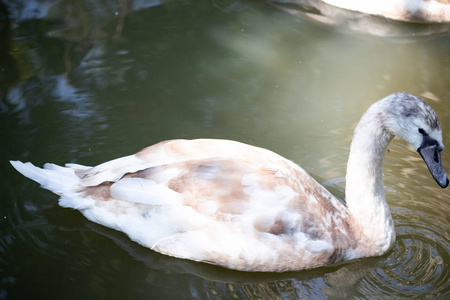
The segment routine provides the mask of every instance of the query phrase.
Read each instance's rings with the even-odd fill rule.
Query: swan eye
[[[424,129],[420,128],[419,127],[418,132],[423,135],[425,134],[425,133]]]

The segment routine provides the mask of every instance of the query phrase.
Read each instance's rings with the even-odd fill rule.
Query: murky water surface
[[[450,194],[436,185],[419,155],[395,139],[385,159],[385,185],[397,232],[396,246],[384,256],[315,270],[282,274],[248,274],[163,256],[131,242],[125,235],[88,222],[78,211],[57,207],[57,197],[14,171],[7,161],[17,159],[41,165],[47,162],[62,164],[69,162],[91,165],[133,153],[144,147],[165,139],[206,137],[232,139],[271,149],[301,165],[340,198],[344,198],[345,168],[352,131],[363,112],[375,101],[395,91],[406,91],[423,97],[437,112],[441,120],[445,143],[450,144],[450,35],[444,31],[429,32],[420,25],[386,24],[403,30],[374,35],[366,32],[356,32],[349,26],[333,27],[305,20],[262,1],[62,1],[7,1],[1,6],[0,81],[0,194],[0,299],[325,299],[450,299]],[[443,151],[444,166],[450,171],[450,150]]]

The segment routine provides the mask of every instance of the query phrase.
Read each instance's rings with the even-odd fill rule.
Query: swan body
[[[392,36],[401,37],[407,41],[415,37],[448,32],[450,27],[450,0],[269,0],[270,4],[283,11],[309,22],[329,25],[344,31],[349,30],[356,32],[378,36]],[[421,23],[421,26],[402,26],[402,23]],[[401,22],[387,22],[386,19],[396,20]]]
[[[381,16],[396,20],[414,22],[441,23],[450,22],[450,0],[410,0],[406,1],[402,0],[362,0],[358,1],[352,0],[320,0],[324,2],[337,7],[349,10],[361,12],[368,14]]]
[[[440,160],[440,153],[443,148],[440,124],[434,111],[418,97],[404,93],[395,93],[373,104],[364,115],[355,130],[347,170],[346,207],[336,198],[296,164],[268,150],[233,141],[208,139],[164,141],[144,149],[135,154],[109,161],[94,167],[71,164],[62,167],[47,163],[43,169],[17,161],[10,162],[21,173],[61,196],[59,202],[61,206],[77,209],[89,220],[126,233],[131,239],[158,252],[175,257],[214,264],[241,271],[266,271],[279,272],[312,268],[358,258],[381,255],[391,248],[395,240],[394,226],[385,198],[382,180],[382,164],[384,151],[394,135],[401,137],[422,155],[437,183],[444,188],[448,185],[448,179]]]

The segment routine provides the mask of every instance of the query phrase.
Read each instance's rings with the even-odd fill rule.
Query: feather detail
[[[123,179],[113,184],[110,188],[110,195],[116,199],[151,205],[173,205],[181,203],[182,196],[178,193],[170,189],[166,186],[157,184],[154,181],[141,178],[123,178]]]
[[[24,163],[17,161],[10,161],[14,168],[25,176],[39,183],[43,187],[52,191],[55,193],[60,195],[74,192],[76,186],[79,181],[73,170],[48,163],[44,165],[44,169],[36,167],[30,162]]]

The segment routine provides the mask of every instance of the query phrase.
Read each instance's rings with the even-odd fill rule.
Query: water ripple
[[[387,258],[383,261],[381,261],[382,267],[374,269],[366,277],[362,286],[366,295],[374,295],[378,297],[394,299],[449,299],[450,295],[450,268],[449,264],[450,260],[449,249],[446,249],[444,245],[448,245],[439,234],[439,227],[423,220],[415,220],[414,227],[406,223],[411,220],[402,219],[398,219],[400,224],[396,224],[397,236],[397,240],[394,247]]]

